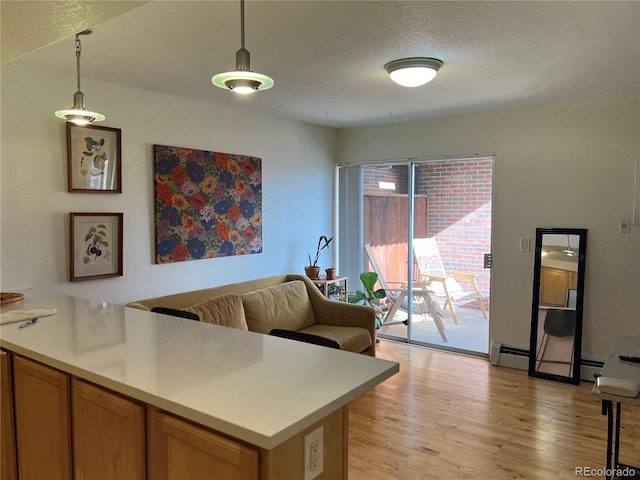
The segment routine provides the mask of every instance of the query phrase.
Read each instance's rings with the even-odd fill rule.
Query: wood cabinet
[[[546,267],[542,267],[540,281],[540,305],[563,307],[566,305],[568,289],[576,288],[577,284],[577,272],[565,270]]]
[[[71,479],[71,455],[69,375],[20,356],[13,355],[15,425],[16,430],[18,469],[20,480],[63,479]]]
[[[74,462],[74,480],[145,480],[145,434],[144,407],[137,403],[78,379],[74,378],[72,382],[72,430]]]
[[[0,478],[4,480],[13,480],[17,479],[17,468],[16,457],[15,434],[11,365],[11,360],[10,355],[6,352],[0,351],[0,441]]]
[[[259,451],[156,410],[149,407],[147,417],[148,465],[149,478],[159,480],[206,479],[213,478],[220,480],[259,480]]]
[[[305,435],[322,426],[324,433],[324,469],[315,480],[346,480],[348,476],[348,405],[339,409],[271,450],[255,447],[218,434],[208,429],[187,422],[161,411],[147,406],[147,465],[148,477],[157,480],[208,480],[214,478],[218,480],[298,480],[305,478],[303,459],[304,455]]]
[[[324,470],[315,480],[346,480],[348,473],[348,405],[340,408],[272,449],[261,448],[229,437],[171,414],[19,355],[2,353],[2,480],[68,480],[187,480],[299,480],[304,478],[304,455],[305,435],[322,426],[324,433],[323,453]],[[15,420],[15,441],[12,445],[11,420]],[[13,393],[10,387],[13,375]]]

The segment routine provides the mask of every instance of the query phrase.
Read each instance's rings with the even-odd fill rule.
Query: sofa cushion
[[[244,330],[248,330],[246,319],[241,296],[237,295],[226,295],[207,300],[183,309],[186,311],[198,314],[202,322],[215,324]]]
[[[367,329],[359,327],[336,326],[316,324],[300,330],[300,332],[325,337],[337,341],[340,345],[342,350],[356,353],[360,353],[372,345],[371,335]]]
[[[242,299],[247,324],[250,331],[267,334],[274,328],[290,330],[300,330],[315,324],[315,319],[310,299],[304,282],[297,280],[243,294]]]

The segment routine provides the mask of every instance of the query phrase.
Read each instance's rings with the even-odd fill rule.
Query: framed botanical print
[[[123,234],[123,213],[83,213],[71,212],[70,217],[70,281],[74,281],[123,276],[123,256],[122,252]]]
[[[79,126],[70,123],[66,123],[68,176],[68,192],[98,193],[121,193],[121,129],[93,125]]]

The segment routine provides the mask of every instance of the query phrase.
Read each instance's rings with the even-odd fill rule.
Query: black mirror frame
[[[585,282],[586,250],[587,229],[571,228],[537,228],[536,232],[532,307],[531,314],[531,325],[528,376],[548,379],[576,385],[580,383],[581,365],[581,355],[583,312],[584,286]],[[564,376],[535,370],[537,348],[538,320],[538,315],[540,295],[540,285],[542,261],[542,239],[544,234],[565,235],[579,235],[578,265],[576,309],[576,321],[574,337],[573,376]]]

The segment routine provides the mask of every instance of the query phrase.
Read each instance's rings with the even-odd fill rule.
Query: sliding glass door
[[[491,225],[491,186],[493,157],[468,159],[412,160],[341,167],[339,174],[339,258],[342,271],[349,276],[350,291],[359,284],[358,274],[362,271],[375,271],[379,277],[379,286],[387,290],[387,299],[379,303],[385,314],[378,335],[383,338],[484,354],[488,352],[490,270],[485,267],[485,255],[490,253]]]

